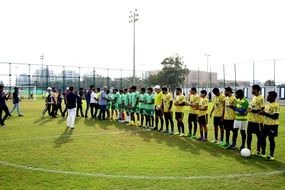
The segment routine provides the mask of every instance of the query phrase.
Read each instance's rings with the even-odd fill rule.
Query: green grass
[[[175,136],[170,136],[155,132],[145,131],[135,127],[129,127],[110,121],[102,121],[80,118],[76,120],[76,128],[72,133],[65,128],[66,120],[61,118],[53,119],[46,118],[41,119],[40,114],[44,103],[40,100],[35,102],[25,102],[21,104],[24,117],[16,117],[15,115],[7,120],[7,128],[0,128],[0,160],[9,163],[48,170],[79,172],[77,175],[73,174],[52,173],[44,171],[34,171],[22,168],[0,164],[0,189],[246,189],[284,189],[284,173],[276,175],[260,175],[248,177],[237,177],[229,178],[230,175],[278,171],[285,169],[285,153],[284,149],[285,135],[283,127],[285,109],[282,108],[281,117],[281,124],[279,128],[279,135],[276,141],[275,161],[269,161],[256,157],[244,158],[240,157],[239,152],[227,150],[221,148],[208,142],[203,142]],[[212,179],[197,178],[193,179],[176,178],[172,179],[157,179],[150,177],[157,177],[174,176],[184,177],[189,176],[226,176],[222,178]],[[213,135],[213,126],[210,120],[209,129],[209,140]],[[131,176],[146,176],[151,178],[141,179],[132,179]],[[88,176],[88,174],[99,174],[113,175],[111,176]],[[253,146],[254,150],[256,142],[254,137]]]

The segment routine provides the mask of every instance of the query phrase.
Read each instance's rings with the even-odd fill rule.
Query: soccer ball
[[[251,152],[248,148],[244,148],[240,151],[242,152],[240,152],[242,157],[250,157],[251,153]]]

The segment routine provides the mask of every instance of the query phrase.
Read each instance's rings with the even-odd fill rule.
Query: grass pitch
[[[276,139],[275,161],[268,161],[258,157],[242,158],[237,151],[226,150],[208,142],[203,142],[184,137],[171,136],[134,127],[130,127],[111,121],[101,121],[82,118],[77,119],[74,131],[66,130],[66,120],[61,118],[51,119],[47,117],[43,119],[40,116],[44,103],[40,100],[35,102],[22,102],[21,107],[24,117],[17,117],[15,112],[6,122],[8,128],[0,128],[0,189],[165,189],[271,189],[283,189],[285,184],[285,153],[284,149],[285,135],[283,126],[285,109],[282,108],[279,130],[279,135]],[[209,141],[213,136],[213,126],[210,120],[209,125]],[[257,141],[253,136],[253,151]],[[185,128],[188,128],[187,124],[185,116]]]

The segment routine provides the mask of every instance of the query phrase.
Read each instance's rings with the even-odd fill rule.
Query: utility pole
[[[135,11],[130,11],[129,22],[129,23],[133,23],[133,84],[134,86],[136,82],[135,79],[135,23],[139,20],[138,17],[137,9],[133,10]]]

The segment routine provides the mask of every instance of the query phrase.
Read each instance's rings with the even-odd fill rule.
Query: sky
[[[161,69],[161,60],[177,53],[183,57],[184,62],[190,70],[207,70],[207,59],[205,54],[210,54],[208,62],[208,69],[218,73],[218,78],[223,78],[223,64],[225,65],[226,79],[233,79],[235,62],[237,66],[237,80],[252,80],[252,70],[254,61],[256,80],[262,80],[273,79],[273,59],[277,59],[276,64],[276,82],[283,81],[282,72],[285,67],[285,56],[284,52],[285,46],[285,29],[284,25],[285,11],[284,12],[285,2],[281,0],[241,0],[237,1],[229,0],[135,0],[27,0],[0,0],[0,62],[7,62],[41,64],[40,55],[44,54],[44,63],[52,65],[66,65],[105,68],[116,68],[131,71],[133,63],[133,24],[128,23],[131,10],[138,9],[139,20],[136,24],[136,70],[140,71]]]

